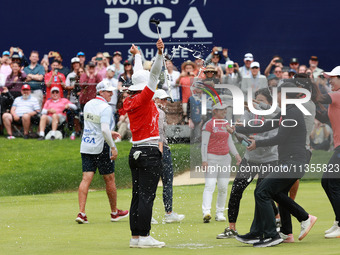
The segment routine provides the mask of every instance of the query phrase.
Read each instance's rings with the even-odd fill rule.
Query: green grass
[[[222,240],[217,240],[216,235],[222,232],[225,227],[226,223],[213,221],[208,224],[202,224],[201,207],[204,185],[174,187],[174,211],[187,215],[182,223],[153,225],[151,231],[153,237],[166,242],[167,247],[160,249],[128,249],[130,235],[128,219],[113,223],[109,221],[109,204],[104,191],[95,191],[89,193],[87,205],[87,214],[90,223],[85,225],[76,224],[74,220],[78,211],[77,192],[27,196],[14,196],[0,197],[0,254],[12,255],[23,254],[31,255],[78,254],[166,254],[235,254],[239,255],[248,254],[297,254],[301,255],[320,254],[339,254],[339,240],[328,240],[323,237],[324,230],[328,228],[333,224],[334,216],[331,206],[320,184],[314,182],[301,184],[296,200],[310,213],[318,216],[318,220],[311,232],[303,241],[290,244],[282,244],[273,248],[257,249],[253,248],[249,245],[241,244],[234,239]],[[254,208],[253,193],[255,185],[251,184],[245,192],[242,201],[237,226],[239,233],[243,234],[248,231],[253,217]],[[118,190],[118,206],[122,209],[128,209],[132,193],[130,189]],[[161,197],[162,188],[159,187],[154,207],[154,216],[160,222],[163,217],[163,207]],[[300,228],[299,223],[293,218],[294,237],[296,241]],[[214,217],[216,199],[213,199],[213,215]]]
[[[80,145],[80,138],[73,141],[69,139],[49,141],[26,140],[22,139],[8,140],[2,137],[0,140],[0,158],[1,162],[0,175],[0,196],[35,194],[42,194],[65,191],[73,191],[77,189],[82,177],[81,170],[81,159],[79,151]],[[127,188],[131,186],[131,177],[128,162],[128,157],[131,146],[129,142],[125,141],[117,144],[119,155],[116,161],[116,183],[118,188]],[[171,147],[175,175],[180,173],[190,168],[190,157],[197,158],[200,162],[200,148],[196,148],[192,147],[188,144],[173,144]],[[333,152],[314,151],[311,163],[327,163]],[[90,187],[94,189],[103,189],[105,185],[101,176],[97,173]],[[320,179],[321,174],[311,174],[309,173],[305,176],[312,179]],[[243,155],[245,148],[237,143],[237,147],[241,155]],[[234,158],[232,163],[235,164]]]
[[[18,139],[12,140],[8,140],[4,138],[0,138],[0,158],[1,162],[0,179],[0,196],[13,195],[36,194],[41,194],[62,191],[71,191],[77,189],[82,177],[82,169],[80,153],[80,139],[72,140],[68,139],[51,141],[48,140],[44,141]],[[131,183],[131,178],[130,169],[128,163],[128,157],[131,146],[131,143],[124,141],[117,144],[119,155],[116,164],[115,170],[117,187],[122,188],[130,187]],[[172,146],[173,149],[174,167],[175,174],[181,173],[190,167],[189,156],[189,144],[177,144]],[[99,174],[96,174],[90,188],[101,189],[105,187],[103,179]]]

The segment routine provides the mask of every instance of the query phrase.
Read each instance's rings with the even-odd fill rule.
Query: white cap
[[[80,63],[80,59],[77,57],[73,57],[71,60],[71,64],[76,63]]]
[[[53,91],[57,91],[60,92],[59,88],[57,87],[52,87],[51,92],[52,94]]]
[[[244,55],[244,60],[254,61],[253,60],[253,55],[250,53],[248,53]]]
[[[331,72],[325,72],[323,73],[326,78],[333,76],[340,76],[340,66],[335,67]]]
[[[140,70],[136,72],[132,75],[132,81],[133,85],[131,85],[128,89],[131,91],[139,91],[144,89],[147,85],[149,81],[150,72],[145,70]]]
[[[227,67],[230,65],[232,65],[233,67],[234,63],[234,62],[230,60],[228,62],[227,60],[225,64],[226,66]]]
[[[115,72],[115,67],[112,65],[111,65],[107,67],[106,70],[106,71],[110,71]]]
[[[259,68],[260,66],[259,62],[252,62],[250,66],[250,68],[257,67]]]
[[[113,90],[117,89],[112,86],[111,85],[108,80],[103,80],[97,84],[96,88],[97,94],[100,91],[115,91]]]
[[[162,89],[157,89],[155,92],[154,97],[153,95],[153,99],[159,98],[160,99],[170,98],[168,94]]]
[[[216,103],[212,108],[212,110],[219,109],[226,109],[227,107],[227,105],[226,104],[222,104],[222,106],[220,102]]]

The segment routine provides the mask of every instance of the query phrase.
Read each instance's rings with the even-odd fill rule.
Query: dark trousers
[[[329,200],[332,206],[333,210],[335,214],[335,220],[339,222],[339,226],[340,228],[340,168],[339,170],[340,164],[340,146],[338,146],[334,151],[334,152],[331,158],[328,163],[328,171],[324,173],[321,182],[323,188],[326,193]]]
[[[162,157],[161,153],[157,147],[147,146],[141,147],[132,147],[129,157],[129,162],[132,178],[132,197],[130,211],[130,228],[133,236],[148,236],[151,228],[152,209],[154,200],[156,195],[157,186],[162,168]],[[134,157],[135,154],[136,160]]]
[[[247,172],[239,170],[233,183],[229,200],[228,207],[228,219],[230,223],[236,223],[238,217],[240,204],[242,197],[244,191],[252,181],[257,174],[258,174],[258,178],[256,186],[258,186],[261,182],[266,176],[267,174],[252,172]],[[256,166],[260,167],[262,165],[267,165],[275,166],[278,162],[276,161],[260,164],[250,162],[243,158],[240,167],[245,166]],[[275,215],[278,214],[278,210],[273,200],[272,201],[272,206]]]
[[[295,182],[295,181],[303,176],[303,173],[297,173],[288,178],[290,174],[279,172],[274,172],[269,174],[257,187],[254,192],[255,198],[255,213],[253,222],[250,231],[251,233],[265,238],[274,237],[277,235],[275,218],[271,203],[271,199],[277,202],[282,207],[287,209],[288,213],[283,215],[280,209],[281,220],[285,225],[288,216],[290,220],[290,214],[297,218],[300,222],[308,219],[308,213],[304,209],[288,196],[288,192],[290,188]],[[286,163],[285,165],[299,165],[295,163]]]
[[[291,234],[293,233],[291,217],[289,212],[288,208],[284,207],[283,205],[279,203],[279,209],[280,213],[281,223],[280,231],[286,235]],[[310,150],[306,150],[306,163],[309,164],[311,159],[312,154]],[[293,184],[289,186],[285,189],[282,192],[286,194],[288,196],[290,190],[294,183]]]
[[[172,212],[172,208],[173,188],[173,169],[171,153],[170,148],[164,145],[163,150],[163,156],[162,160],[163,166],[161,177],[163,185],[163,201],[166,213]]]

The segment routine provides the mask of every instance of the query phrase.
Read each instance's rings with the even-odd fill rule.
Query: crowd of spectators
[[[108,80],[113,87],[117,88],[110,103],[115,114],[117,130],[122,130],[122,137],[129,138],[129,121],[126,115],[120,108],[125,95],[124,90],[130,86],[133,72],[133,57],[129,56],[124,62],[121,51],[114,51],[112,56],[107,52],[99,52],[94,56],[89,58],[84,52],[78,52],[70,61],[65,61],[60,52],[51,51],[47,54],[40,56],[38,51],[33,51],[27,56],[20,48],[12,47],[8,50],[3,51],[0,61],[0,75],[1,133],[4,134],[4,126],[9,139],[13,139],[12,129],[8,127],[9,119],[13,119],[10,123],[24,127],[24,138],[34,137],[32,129],[16,121],[15,108],[19,107],[17,98],[24,97],[28,89],[22,85],[28,85],[30,89],[29,96],[37,100],[39,108],[34,110],[37,116],[41,116],[46,109],[46,105],[51,105],[51,101],[55,102],[64,98],[68,100],[67,106],[62,109],[58,116],[59,122],[66,120],[72,137],[81,136],[82,111],[85,104],[96,96],[95,86],[104,79]],[[214,47],[205,59],[197,58],[180,63],[175,63],[170,58],[166,58],[165,72],[161,75],[158,87],[164,89],[172,98],[168,108],[170,112],[176,112],[177,118],[168,117],[168,124],[187,125],[196,132],[200,129],[204,120],[197,117],[200,112],[195,102],[200,100],[202,90],[193,88],[193,83],[198,78],[213,87],[218,83],[235,85],[241,89],[246,96],[249,87],[253,88],[253,95],[258,89],[276,87],[281,80],[292,78],[299,73],[304,73],[310,80],[316,84],[322,94],[330,92],[330,85],[323,75],[323,71],[319,66],[319,60],[317,56],[311,56],[308,63],[300,63],[296,57],[291,57],[286,66],[281,56],[274,56],[269,64],[259,63],[251,53],[244,54],[243,63],[239,64],[228,54],[228,50]],[[40,138],[45,136],[45,127],[53,118],[53,109],[49,111],[50,118],[42,117],[40,124],[34,132],[38,134]],[[152,60],[148,61],[143,58],[145,70],[152,66]],[[217,91],[221,96],[230,95],[230,91],[225,89]],[[326,124],[326,129],[322,129],[322,133],[327,135],[332,129]],[[58,99],[52,95],[52,91],[59,92]],[[313,135],[321,133],[319,131],[315,131]],[[321,129],[317,124],[316,128]]]

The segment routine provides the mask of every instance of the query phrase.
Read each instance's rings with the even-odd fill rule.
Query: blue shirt
[[[29,74],[37,75],[35,74],[45,75],[45,72],[44,67],[38,64],[32,69],[31,70],[30,65],[24,68],[24,72],[28,75]],[[42,89],[42,87],[44,80],[41,81],[37,81],[34,80],[27,82],[31,87],[31,90],[35,90]]]

